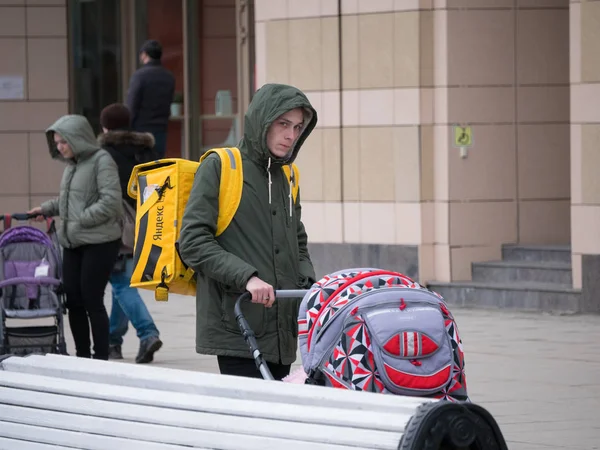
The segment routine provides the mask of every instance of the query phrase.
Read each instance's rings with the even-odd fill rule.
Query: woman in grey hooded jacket
[[[109,343],[109,320],[104,304],[104,291],[118,254],[121,238],[122,197],[117,167],[112,157],[98,145],[92,127],[84,116],[68,115],[62,117],[46,130],[51,157],[67,164],[61,181],[59,197],[48,201],[30,211],[43,217],[59,216],[58,239],[63,248],[63,283],[67,298],[68,317],[78,357],[91,357],[90,326],[94,344],[94,359],[108,359]]]

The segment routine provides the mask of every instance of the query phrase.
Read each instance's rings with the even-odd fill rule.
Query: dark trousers
[[[159,159],[164,158],[166,154],[167,144],[167,131],[152,131],[151,133],[154,137],[155,141],[155,145],[154,150],[158,153]]]
[[[252,378],[263,378],[256,366],[254,359],[238,357],[224,356],[219,355],[217,357],[220,373],[226,375],[231,375]],[[270,371],[276,380],[280,380],[289,375],[291,365],[287,365],[268,362],[267,364]]]
[[[109,349],[109,320],[104,304],[104,297],[105,289],[118,254],[121,239],[114,241],[100,244],[86,245],[72,249],[65,248],[63,254],[63,283],[67,299],[68,318],[78,357],[91,357],[90,344],[90,325],[93,338],[94,358],[107,360]]]

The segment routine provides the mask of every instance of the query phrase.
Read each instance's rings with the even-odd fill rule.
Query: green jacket
[[[244,357],[252,357],[234,318],[234,303],[244,291],[248,280],[255,275],[277,289],[309,288],[315,280],[314,269],[307,250],[307,235],[301,219],[300,195],[290,213],[289,201],[290,187],[282,169],[283,165],[294,161],[303,143],[317,124],[317,114],[304,94],[293,87],[281,85],[265,85],[256,94],[245,117],[245,133],[240,145],[242,155],[244,183],[240,205],[230,225],[219,237],[215,237],[217,220],[221,162],[217,155],[210,155],[199,167],[183,217],[178,248],[182,259],[197,272],[197,312],[196,349],[197,353]],[[295,361],[297,349],[297,318],[300,299],[280,299],[270,308],[248,302],[242,306],[245,316],[256,335],[259,346],[266,360],[271,362],[289,364]],[[299,106],[312,113],[312,118],[298,139],[290,158],[285,161],[272,157],[266,146],[266,133],[271,123],[282,114]],[[267,169],[271,158],[271,204],[269,204],[269,182]]]
[[[110,154],[98,146],[93,130],[85,117],[76,115],[68,115],[62,117],[46,130],[46,134],[51,157],[67,163],[60,186],[60,197],[44,202],[41,206],[43,214],[50,216],[59,216],[61,220],[57,232],[60,244],[66,248],[75,248],[82,245],[104,243],[119,239],[121,235],[122,198],[117,166]],[[69,144],[75,155],[75,159],[64,159],[57,149],[54,140],[54,132],[61,135]]]

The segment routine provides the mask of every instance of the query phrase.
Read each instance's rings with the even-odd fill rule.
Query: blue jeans
[[[133,271],[133,260],[129,257],[126,261],[124,272],[117,273],[113,272],[110,277],[110,281],[112,288],[112,306],[110,316],[110,345],[122,345],[124,336],[128,329],[128,323],[130,320],[136,330],[138,338],[142,341],[153,336],[159,337],[159,332],[143,300],[135,288],[130,287],[130,281]]]

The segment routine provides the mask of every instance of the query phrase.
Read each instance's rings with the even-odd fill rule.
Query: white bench
[[[22,357],[7,357],[0,362],[0,448],[36,450],[65,448],[98,449],[247,449],[324,450],[391,449],[414,450],[468,448],[473,441],[487,450],[507,448],[494,420],[486,411],[473,404],[455,404],[415,398],[357,392],[196,372],[76,358],[51,354]]]

